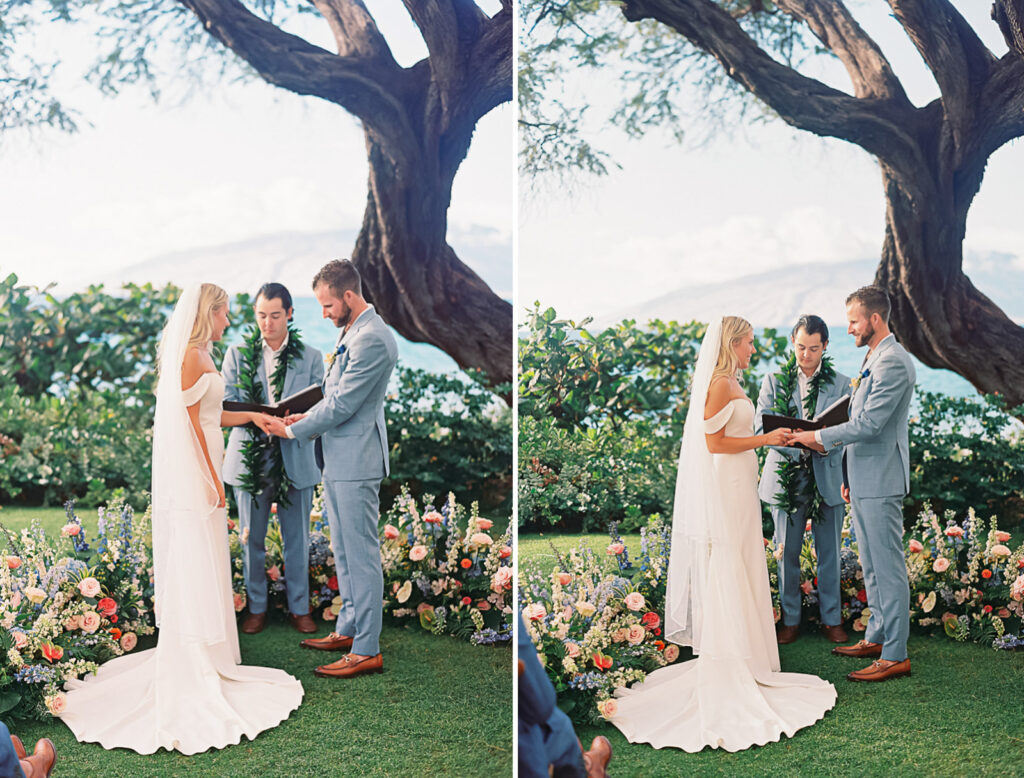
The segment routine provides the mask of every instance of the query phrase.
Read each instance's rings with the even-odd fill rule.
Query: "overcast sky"
[[[867,153],[846,142],[821,138],[792,129],[780,121],[719,134],[704,147],[674,144],[661,132],[636,141],[599,125],[600,106],[611,103],[609,72],[596,79],[592,73],[568,80],[567,93],[597,106],[589,112],[592,138],[623,166],[606,177],[586,179],[571,194],[549,184],[533,195],[523,186],[519,222],[519,312],[536,298],[567,316],[600,315],[636,306],[631,315],[643,317],[643,302],[680,288],[751,275],[787,265],[822,264],[878,257],[883,238],[885,206],[877,164]],[[1024,176],[1024,145],[1019,141],[1004,147],[990,159],[985,180],[969,214],[965,269],[998,253],[1012,256],[1006,266],[1024,274],[1024,229],[1020,217],[1020,183]],[[859,21],[879,42],[915,104],[924,105],[939,94],[932,78],[884,2],[853,3]],[[990,2],[956,2],[993,52],[1000,56],[1007,49],[989,15]],[[849,92],[849,82],[841,66],[833,63],[812,73]],[[736,295],[749,298],[757,292],[739,282]]]
[[[144,90],[131,89],[114,99],[104,98],[77,76],[94,55],[91,29],[52,26],[42,41],[69,63],[62,94],[90,123],[74,136],[45,130],[32,137],[8,136],[0,147],[0,273],[17,272],[22,281],[40,285],[95,269],[98,278],[110,271],[175,251],[197,249],[287,232],[359,229],[366,200],[365,144],[359,124],[339,107],[316,98],[302,97],[260,82],[222,85],[185,101],[189,85],[167,82],[166,98],[155,104]],[[512,243],[514,113],[508,103],[489,113],[478,126],[469,155],[456,178],[449,218],[453,234],[483,227],[496,231],[496,240]],[[401,65],[410,65],[427,54],[421,38],[400,4],[391,0],[367,0]],[[307,15],[296,30],[318,45],[334,50],[325,22]],[[498,0],[478,1],[491,14],[501,6]]]

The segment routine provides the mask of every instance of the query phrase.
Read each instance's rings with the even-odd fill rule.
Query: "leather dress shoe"
[[[56,753],[54,745],[47,737],[37,741],[33,754],[19,760],[21,767],[27,778],[47,778],[50,774],[56,761]]]
[[[300,642],[300,646],[312,649],[328,651],[339,651],[352,649],[353,637],[342,636],[332,632],[327,636],[320,638],[313,638],[305,639]]]
[[[15,751],[20,760],[28,757],[27,752],[20,738],[15,735],[11,735],[10,738]]]
[[[592,741],[590,750],[584,752],[583,757],[587,778],[607,778],[607,767],[612,755],[611,744],[605,736],[597,736]]]
[[[309,613],[300,615],[289,614],[289,620],[293,628],[299,632],[309,634],[317,632],[316,624]]]
[[[342,678],[348,678],[366,674],[383,673],[382,655],[379,653],[375,655],[359,659],[353,658],[352,654],[348,654],[338,661],[316,668],[313,673],[319,677]]]
[[[847,675],[848,681],[879,682],[911,675],[911,667],[909,658],[898,662],[894,661],[877,660],[865,669],[853,672]]]
[[[823,634],[830,642],[837,643],[844,643],[848,641],[848,635],[841,625],[830,626],[828,625],[822,625],[821,630]]]
[[[858,658],[881,657],[882,644],[872,643],[862,639],[852,646],[838,646],[832,649],[832,653],[838,655]]]
[[[256,614],[252,613],[248,613],[243,620],[240,628],[243,633],[250,634],[256,634],[260,632],[265,628],[266,622],[266,613],[262,613]]]
[[[777,643],[781,645],[790,644],[794,642],[799,638],[800,632],[800,625],[780,625],[777,630]]]

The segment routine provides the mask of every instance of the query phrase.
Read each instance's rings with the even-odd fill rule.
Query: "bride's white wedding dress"
[[[817,721],[836,703],[836,692],[831,683],[812,675],[780,672],[768,574],[762,537],[760,504],[756,491],[758,464],[754,450],[741,453],[711,455],[710,481],[702,488],[715,491],[711,499],[716,508],[714,539],[699,544],[703,558],[694,564],[702,580],[690,584],[700,593],[690,612],[689,631],[700,651],[695,659],[655,670],[639,685],[618,691],[617,712],[610,720],[632,742],[648,742],[656,748],[673,747],[697,753],[707,746],[735,751],[775,741]],[[719,413],[704,421],[703,433],[712,434],[725,427],[726,437],[744,437],[753,435],[754,405],[747,399],[732,399]],[[671,629],[673,616],[666,612],[666,635]],[[670,602],[674,575],[686,576],[670,569]],[[673,533],[673,556],[681,538]]]
[[[250,739],[285,720],[299,705],[304,694],[300,681],[280,669],[240,665],[240,654],[232,599],[226,510],[218,507],[210,512],[176,510],[160,530],[154,519],[154,550],[158,554],[156,574],[167,578],[158,582],[157,609],[163,611],[157,647],[112,659],[100,667],[98,673],[68,684],[67,709],[59,716],[81,742],[98,742],[105,748],[125,747],[146,755],[163,748],[189,754],[239,743],[243,734]],[[201,427],[219,479],[223,454],[223,438],[220,424],[225,379],[218,373],[207,372],[179,396],[187,407],[199,401]],[[192,487],[200,492],[205,485],[196,478]]]

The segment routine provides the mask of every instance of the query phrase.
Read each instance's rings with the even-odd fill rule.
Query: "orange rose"
[[[472,567],[472,561],[468,558],[463,558],[460,563],[460,566],[464,569],[468,569]]]
[[[986,568],[981,571],[981,575],[983,579],[988,579],[992,577],[992,573],[991,570]]]
[[[115,628],[111,628],[109,632],[115,641],[119,641],[122,636],[122,632],[119,628],[113,627]]]

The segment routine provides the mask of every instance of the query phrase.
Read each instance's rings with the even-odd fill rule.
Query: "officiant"
[[[848,638],[842,627],[840,581],[840,542],[845,506],[842,496],[842,447],[826,455],[795,447],[771,447],[767,455],[758,490],[760,498],[771,506],[776,548],[782,550],[777,562],[781,613],[777,634],[778,644],[793,643],[800,635],[801,597],[800,557],[806,526],[810,521],[817,566],[817,591],[823,634],[834,643],[845,642]],[[817,315],[802,315],[791,332],[792,354],[778,372],[770,373],[763,380],[756,409],[755,434],[762,434],[764,413],[812,419],[851,391],[850,379],[836,371],[827,355],[828,327]]]
[[[244,572],[248,609],[240,630],[251,635],[265,628],[268,604],[268,578],[265,566],[266,548],[265,543],[272,505],[276,505],[283,546],[284,568],[281,578],[285,586],[290,623],[300,633],[314,633],[317,627],[310,614],[308,559],[310,520],[314,488],[321,479],[312,441],[283,439],[265,435],[251,426],[233,428],[226,449],[223,471],[224,481],[232,486],[238,507]],[[302,343],[300,331],[292,324],[293,308],[290,292],[282,283],[266,283],[259,289],[254,304],[256,322],[240,346],[231,346],[224,359],[225,401],[270,404],[323,381],[325,367],[320,351]]]

